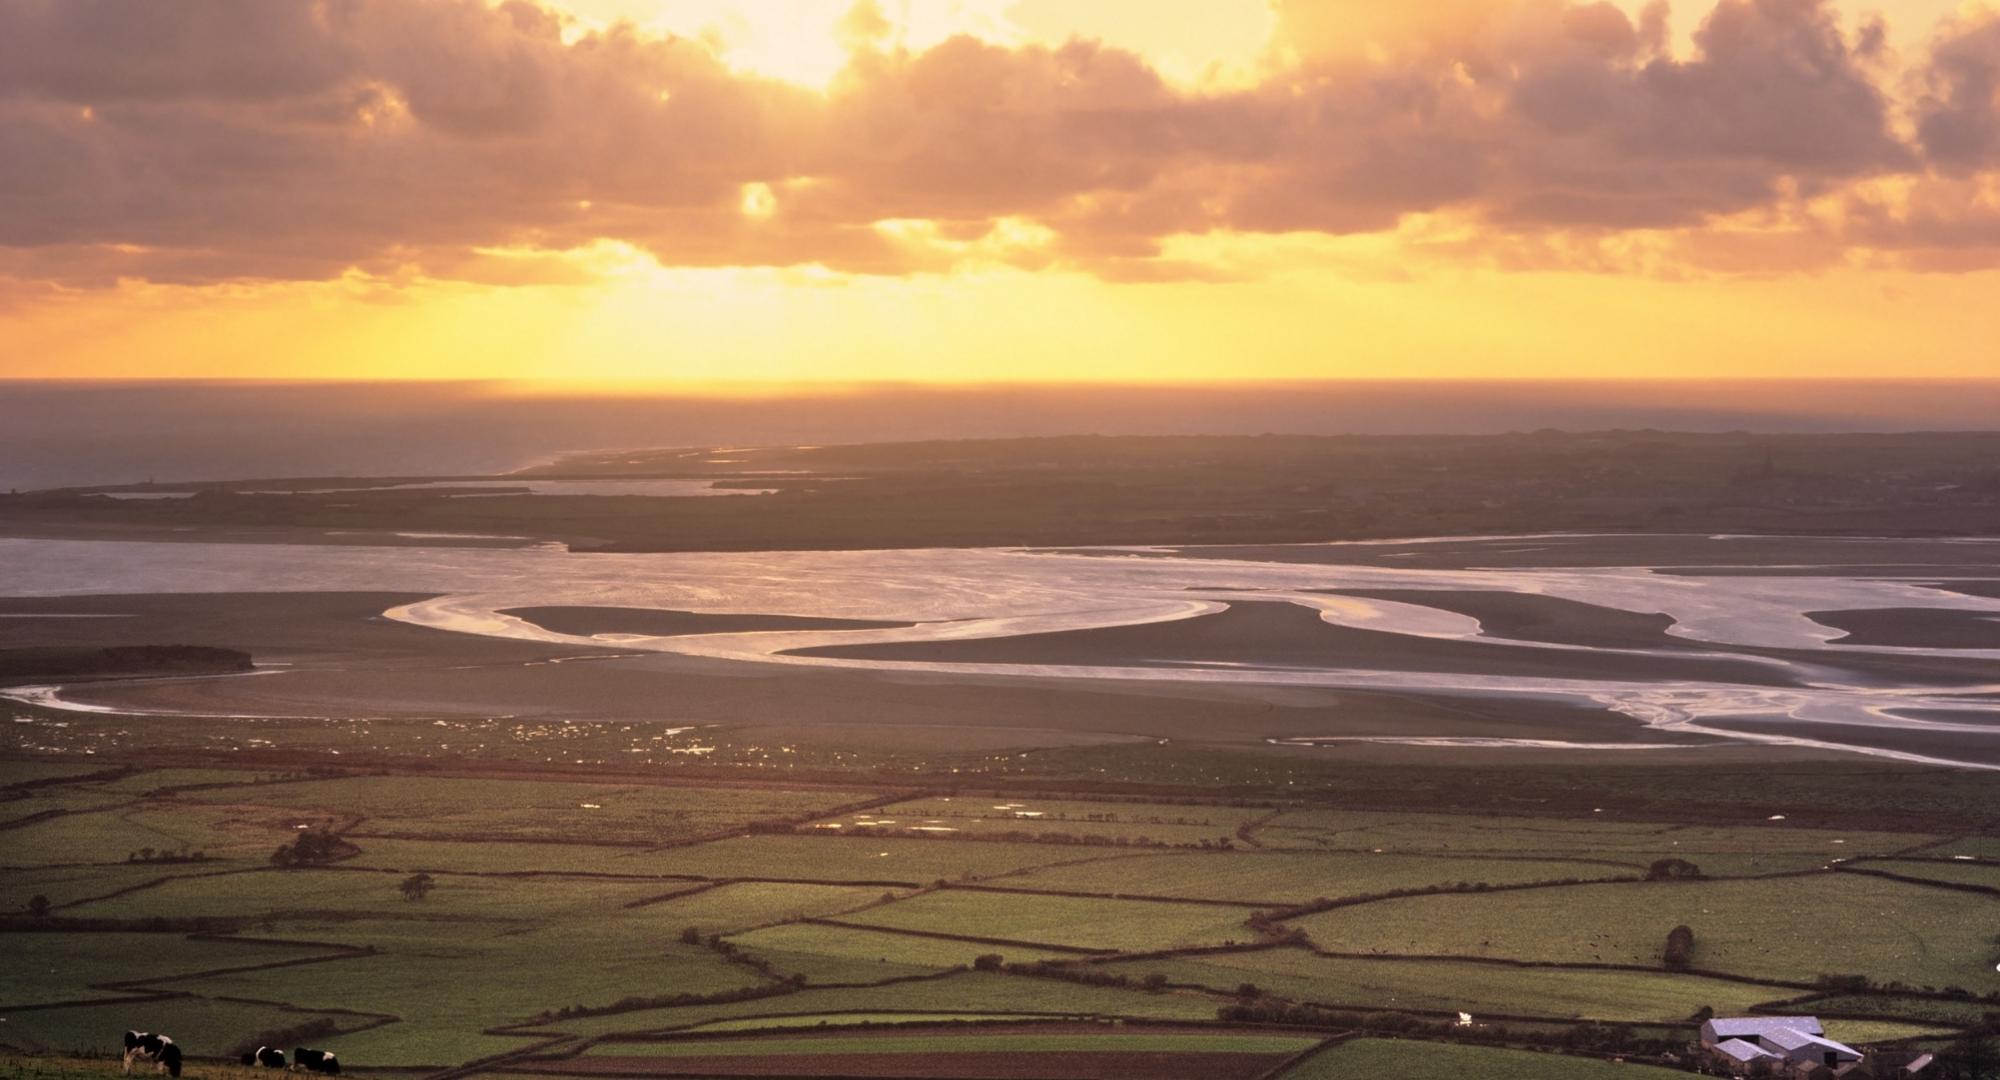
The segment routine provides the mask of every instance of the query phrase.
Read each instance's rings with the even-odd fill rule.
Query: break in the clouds
[[[1371,0],[1275,0],[1276,36],[1254,79],[1200,84],[1172,80],[1114,40],[1006,45],[963,35],[917,51],[898,46],[866,0],[839,24],[850,62],[824,89],[733,70],[707,40],[652,35],[625,24],[593,30],[536,3],[468,0],[0,0],[0,276],[84,286],[120,281],[320,280],[354,272],[500,281],[561,264],[518,257],[620,241],[670,266],[822,264],[835,270],[887,274],[946,269],[971,259],[1075,268],[1114,278],[1203,273],[1165,247],[1190,235],[1393,233],[1434,258],[1588,258],[1637,235],[1684,264],[1778,269],[1849,259],[1966,270],[2000,262],[2000,14],[1959,16],[1898,54],[1880,23],[1847,24],[1822,0],[1724,0],[1709,10],[1530,0],[1387,5]],[[1691,46],[1673,46],[1675,18],[1700,19]]]

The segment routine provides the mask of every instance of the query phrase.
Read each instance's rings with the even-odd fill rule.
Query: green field
[[[1089,802],[1053,799],[958,796],[900,802],[868,812],[823,819],[820,826],[838,825],[844,831],[909,830],[988,836],[1019,833],[1065,836],[1117,843],[1190,845],[1236,843],[1237,829],[1269,814],[1268,809],[1130,802]]]
[[[863,1011],[934,1011],[945,1006],[968,1012],[1039,1017],[1088,1016],[1211,1022],[1222,999],[1203,993],[1159,993],[982,972],[965,972],[939,978],[862,988],[807,989],[796,993],[742,1002],[643,1010],[608,1016],[556,1020],[536,1028],[590,1037],[623,1032],[666,1031],[722,1020],[788,1016],[810,1016]]]
[[[822,923],[777,925],[730,936],[730,940],[773,964],[783,972],[804,974],[811,983],[865,983],[970,965],[978,956],[997,952],[1016,962],[1071,959],[1075,954],[1018,947],[998,947],[976,943],[896,933],[856,926],[837,926]]]
[[[412,838],[472,837],[505,840],[570,840],[665,842],[743,827],[752,821],[803,817],[868,798],[867,792],[747,790],[670,785],[627,785],[433,778],[414,784],[400,777],[368,776],[185,793],[181,799],[212,804],[251,801],[256,805],[322,813],[365,815],[357,834]]]
[[[745,1032],[775,1030],[793,1030],[801,1028],[950,1024],[993,1023],[1020,1023],[1022,1018],[1017,1015],[989,1013],[906,1013],[873,1012],[869,1013],[837,1013],[715,1021],[689,1029],[691,1033]]]
[[[1793,990],[1669,973],[1526,968],[1477,962],[1361,959],[1318,956],[1302,949],[1286,948],[1180,959],[1116,962],[1104,966],[1136,979],[1157,971],[1176,984],[1201,985],[1232,994],[1246,982],[1268,993],[1299,1001],[1367,1009],[1490,1013],[1629,1022],[1681,1022],[1705,1005],[1725,1014],[1746,1011],[1755,1004],[1796,996]]]
[[[1628,1063],[1618,1064],[1597,1059],[1502,1049],[1403,1040],[1357,1039],[1323,1050],[1283,1073],[1280,1080],[1361,1080],[1378,1077],[1393,1077],[1399,1080],[1623,1080],[1662,1080],[1690,1075],[1683,1071]]]
[[[1651,858],[1681,853],[1714,874],[1818,864],[1892,852],[1925,837],[1791,827],[1290,809],[1275,824],[1237,831],[1270,811],[1221,803],[933,795],[832,817],[844,829],[745,834],[757,822],[797,822],[885,795],[865,784],[674,786],[541,779],[438,779],[420,774],[255,782],[271,774],[165,767],[111,779],[21,789],[0,812],[70,812],[0,833],[0,1044],[55,1051],[109,1050],[105,1034],[133,1026],[169,1031],[197,1057],[309,1022],[332,1025],[314,1038],[357,1068],[436,1069],[529,1046],[538,1038],[782,1029],[778,1039],[739,1040],[768,1054],[822,1025],[871,1052],[957,1039],[1009,1053],[1056,1034],[895,1027],[1029,1019],[1213,1022],[1246,982],[1267,996],[1357,1012],[1520,1017],[1517,1030],[1557,1035],[1574,1021],[1663,1025],[1674,1033],[1699,1008],[1738,1012],[1796,996],[1821,972],[1994,991],[2000,900],[1966,891],[1844,873],[1647,885],[1637,882],[1471,892],[1470,886],[1635,876]],[[1600,1067],[1596,1061],[1365,1039],[1315,1058],[1308,1066],[1423,1077],[1457,1054],[1458,1077]],[[1852,1041],[1944,1034],[1980,1019],[1980,1004],[1903,995],[1826,999],[1810,1007],[1877,1018],[1829,1024]],[[1458,885],[1469,891],[1362,902],[1294,919],[1329,956],[1297,946],[1258,948],[1257,907]],[[359,852],[325,867],[275,869],[268,857],[299,825],[330,824]],[[1683,921],[1695,929],[1697,966],[1762,983],[1656,970],[1666,930]],[[1984,882],[1991,867],[1915,859],[1861,862],[1897,873]],[[1018,971],[965,971],[979,956],[1127,981],[1095,985]],[[926,838],[849,834],[856,817],[958,829]],[[205,850],[202,863],[127,863],[128,852]],[[161,919],[207,919],[235,934],[192,936]],[[1200,955],[1086,960],[1086,952],[1150,953],[1199,946]],[[974,837],[1065,831],[1080,842],[1022,842]],[[46,780],[81,774],[30,761],[11,774]],[[405,899],[403,881],[427,871],[433,888],[423,899]],[[1637,965],[1646,971],[1547,967],[1554,962]],[[1393,1067],[1369,1063],[1387,1047],[1409,1059]],[[54,905],[44,920],[26,914],[32,896]],[[159,999],[106,1005],[107,996],[159,994]],[[1173,850],[1132,845],[1138,838],[1187,845]]]
[[[748,882],[712,887],[634,910],[634,922],[668,933],[691,927],[705,934],[744,929],[810,917],[837,914],[879,901],[883,890],[868,887]]]
[[[15,935],[7,964],[0,971],[0,1004],[68,1001],[130,995],[131,991],[90,988],[95,984],[140,982],[224,968],[272,963],[311,957],[340,955],[337,947],[191,937],[177,934],[103,933],[40,933]]]
[[[1687,858],[1713,877],[1764,874],[1818,867],[1833,859],[1898,853],[1938,839],[1928,835],[1803,828],[1776,823],[1724,827],[1621,820],[1594,815],[1584,820],[1314,810],[1287,812],[1256,832],[1257,840],[1268,846],[1332,850],[1435,853],[1537,855],[1619,861],[1641,868],[1656,858]]]
[[[293,811],[255,807],[230,810],[208,807],[178,806],[164,801],[86,813],[73,813],[0,832],[0,865],[25,867],[124,862],[130,854],[148,848],[163,852],[198,849],[212,858],[236,858],[262,862],[276,846],[293,838],[298,823],[319,824],[326,819]]]
[[[837,836],[751,836],[663,852],[662,864],[672,872],[707,877],[758,877],[842,881],[890,881],[929,884],[937,880],[982,879],[1026,868],[1101,856],[1090,850],[1055,844],[988,842]]]
[[[616,921],[514,933],[438,932],[431,946],[416,945],[315,966],[309,978],[281,968],[174,982],[172,988],[208,996],[288,1001],[307,1007],[335,1005],[397,1015],[403,1022],[367,1034],[365,1054],[343,1042],[337,1047],[373,1064],[407,1066],[448,1064],[461,1056],[436,1056],[438,1040],[448,1037],[484,1046],[497,1045],[480,1033],[491,1027],[524,1021],[542,1010],[572,1005],[605,1006],[629,996],[707,993],[759,984],[757,975],[704,949],[644,938]],[[475,988],[476,992],[441,992],[442,988]]]
[[[336,869],[279,869],[264,867],[233,873],[175,877],[155,887],[76,905],[64,913],[80,917],[144,918],[155,915],[196,916],[306,917],[317,913],[372,914],[419,920],[555,918],[639,900],[665,891],[657,884],[589,879],[440,877],[434,891],[419,904],[403,900],[398,888],[403,876],[392,872]]]
[[[1859,863],[1858,869],[1883,871],[1909,877],[1952,883],[1975,885],[2000,891],[2000,863],[1986,863],[1963,861],[1908,860],[1871,860]]]
[[[2000,902],[1988,897],[1849,874],[1830,873],[1770,880],[1589,885],[1490,894],[1412,897],[1341,909],[1296,920],[1323,949],[1340,952],[1470,956],[1656,966],[1668,930],[1681,923],[1695,931],[1694,965],[1705,970],[1807,983],[1824,973],[1863,973],[1878,981],[1898,980],[1914,986],[1963,986],[1982,994],[2000,988],[1993,931],[2000,914]]]
[[[946,1048],[955,1053],[1030,1053],[1102,1051],[1200,1053],[1219,1052],[1293,1054],[1311,1047],[1321,1040],[1302,1036],[1216,1033],[1138,1032],[934,1033],[900,1033],[877,1035],[865,1039],[808,1037],[599,1043],[591,1047],[590,1056],[755,1056],[793,1054],[836,1056],[852,1053],[924,1053]]]
[[[1134,856],[1037,870],[1010,877],[999,883],[1012,888],[1248,901],[1278,905],[1466,883],[1502,884],[1566,880],[1590,880],[1637,876],[1635,870],[1592,863],[1502,858],[1455,858],[1421,855],[1238,851],[1227,853],[1172,853]]]
[[[127,1029],[169,1032],[191,1057],[228,1055],[241,1042],[256,1041],[259,1034],[293,1027],[322,1018],[343,1028],[355,1028],[371,1022],[364,1017],[319,1014],[278,1005],[220,1001],[191,997],[10,1012],[5,1025],[7,1044],[31,1051],[123,1053],[118,1034]],[[343,1049],[349,1036],[337,1036]]]
[[[1253,941],[1257,936],[1244,925],[1245,909],[1184,903],[1100,899],[946,889],[845,916],[839,921],[855,925],[1001,939],[1033,944],[1130,951]]]

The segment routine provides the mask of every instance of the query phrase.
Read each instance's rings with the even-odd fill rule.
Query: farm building
[[[1711,1019],[1701,1026],[1700,1041],[1704,1055],[1734,1074],[1793,1078],[1797,1080],[1882,1080],[1893,1077],[1917,1077],[1930,1063],[1930,1056],[1893,1052],[1871,1055],[1826,1037],[1822,1024],[1815,1017],[1744,1017]]]

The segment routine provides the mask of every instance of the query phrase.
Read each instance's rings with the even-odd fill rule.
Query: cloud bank
[[[1173,83],[1137,52],[1096,40],[1006,46],[963,35],[919,51],[889,46],[880,13],[865,0],[840,25],[852,59],[823,92],[728,68],[704,40],[651,36],[627,24],[593,31],[528,0],[179,0],[0,0],[0,276],[86,288],[131,279],[190,284],[402,274],[506,284],[541,263],[496,255],[626,243],[668,266],[824,266],[840,272],[907,275],[980,262],[1073,269],[1113,279],[1185,278],[1215,271],[1174,253],[1187,238],[1392,234],[1409,256],[1513,267],[1784,273],[1844,262],[1962,272],[2000,262],[2000,13],[1964,15],[1939,27],[1922,49],[1896,55],[1881,24],[1845,25],[1826,0],[1723,0],[1704,12],[1691,49],[1671,49],[1666,3],[1640,12],[1570,0],[1458,0],[1409,6],[1368,0],[1278,0],[1271,56],[1253,84],[1210,87]]]

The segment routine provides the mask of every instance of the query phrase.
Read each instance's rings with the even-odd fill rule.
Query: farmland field
[[[1086,949],[1137,951],[1252,941],[1242,909],[1186,903],[1114,900],[947,889],[841,917],[843,923],[897,930],[956,935]]]
[[[499,784],[483,779],[432,778],[416,784],[395,777],[356,777],[281,784],[248,791],[230,788],[189,792],[182,796],[192,802],[221,803],[251,800],[257,805],[327,813],[366,815],[357,834],[421,839],[462,836],[507,840],[593,840],[661,843],[740,827],[754,820],[800,817],[867,798],[863,793],[834,791],[794,792],[651,785],[619,785],[530,781]]]
[[[170,1030],[204,1070],[243,1040],[301,1030],[358,1069],[436,1069],[497,1056],[496,1075],[603,1075],[613,1057],[649,1072],[794,1070],[810,1051],[904,1076],[923,1055],[909,1048],[952,1039],[945,1070],[1034,1061],[1050,1080],[1262,1072],[1334,1031],[1241,1037],[1147,1029],[1146,1024],[1214,1024],[1247,983],[1267,1002],[1315,1005],[1344,1016],[1468,1013],[1514,1021],[1524,1040],[1588,1021],[1672,1033],[1700,1008],[1739,1011],[1802,994],[1822,972],[1995,990],[1969,960],[1991,969],[1994,898],[1851,873],[1647,884],[1635,880],[1653,857],[1689,851],[1706,872],[1754,872],[1904,850],[1926,838],[1777,826],[1662,823],[1290,809],[1067,796],[902,796],[866,785],[636,784],[511,777],[277,776],[268,769],[143,768],[107,780],[98,771],[23,769],[38,786],[17,790],[17,810],[63,812],[0,832],[0,1044],[40,1052],[104,1050],[105,1033],[137,1025]],[[1980,1020],[1979,1003],[1853,995],[1837,1028],[1844,1038],[1944,1035]],[[1424,1042],[1383,1043],[1421,1068],[1596,1064]],[[1665,930],[1685,920],[1696,932],[1695,966],[1751,982],[1657,970]],[[1446,888],[1445,893],[1359,902],[1255,929],[1261,907]],[[280,867],[278,845],[325,828],[345,842],[330,862]],[[958,831],[918,837],[815,828],[836,820],[934,821]],[[1985,864],[1926,858],[1857,865],[1980,882]],[[1371,1039],[1335,1047],[1300,1068],[1375,1067]],[[1462,953],[1429,960],[1323,953],[1266,939],[1305,929],[1313,945],[1340,953]],[[1005,1025],[1131,1020],[1131,1029],[1022,1033]],[[1506,886],[1619,877],[1622,882],[1509,889]],[[1059,843],[1002,838],[1017,832],[1067,834]]]
[[[1034,870],[1009,877],[1000,883],[1012,888],[1255,902],[1275,905],[1465,883],[1505,884],[1567,880],[1591,880],[1638,876],[1637,869],[1593,863],[1511,858],[1448,858],[1440,856],[1301,852],[1238,852],[1226,854],[1182,853],[1140,855]]]
[[[2000,989],[1992,930],[2000,904],[1995,898],[1848,874],[1825,873],[1768,880],[1586,885],[1495,894],[1411,897],[1333,911],[1296,920],[1322,948],[1338,952],[1453,955],[1654,966],[1668,931],[1683,923],[1695,932],[1694,966],[1706,970],[1806,983],[1825,973],[1863,972],[1882,980],[1934,986],[1961,985],[1980,993]]]
[[[996,951],[996,947],[980,943],[897,933],[858,926],[792,923],[732,935],[728,939],[775,965],[781,972],[806,974],[809,983],[878,982],[884,979],[933,972],[971,964],[978,956]],[[1008,946],[1003,950],[1007,959],[1023,962],[1072,958],[1072,953]]]
[[[1353,1080],[1364,1077],[1393,1076],[1400,1080],[1604,1080],[1662,1080],[1689,1075],[1683,1071],[1607,1062],[1601,1060],[1513,1050],[1400,1040],[1358,1039],[1327,1049],[1282,1074],[1282,1080]]]
[[[1262,809],[1191,805],[1037,799],[983,799],[975,797],[948,797],[895,803],[869,812],[825,819],[823,825],[839,824],[843,830],[931,831],[984,837],[1019,833],[1039,835],[1052,834],[1117,842],[1197,846],[1235,842],[1238,828],[1270,815]]]
[[[1266,992],[1300,1001],[1378,1009],[1509,1014],[1630,1022],[1680,1022],[1706,1004],[1721,1013],[1745,1012],[1753,1005],[1795,996],[1795,990],[1660,972],[1528,968],[1457,961],[1393,960],[1319,956],[1303,950],[1287,948],[1166,960],[1140,960],[1108,964],[1105,968],[1140,978],[1151,972],[1163,972],[1172,983],[1200,985],[1231,994],[1247,982]]]

